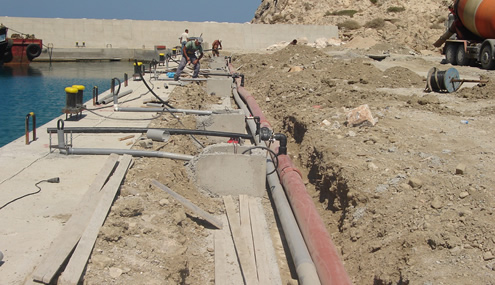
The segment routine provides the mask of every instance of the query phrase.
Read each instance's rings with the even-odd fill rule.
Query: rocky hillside
[[[451,1],[441,0],[334,0],[263,0],[255,14],[252,23],[276,24],[301,24],[324,25],[335,25],[339,27],[339,37],[344,42],[351,40],[356,37],[371,38],[380,42],[398,44],[416,51],[429,50],[435,50],[432,44],[443,33],[445,21],[448,15],[448,6]]]

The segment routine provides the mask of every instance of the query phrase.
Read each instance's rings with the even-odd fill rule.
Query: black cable
[[[171,109],[175,109],[174,107],[170,105],[153,92],[153,91],[148,85],[142,74],[141,70],[139,70],[139,75],[141,79],[150,92],[164,105],[165,105],[171,108]],[[170,111],[167,107],[163,106],[164,110],[164,111],[168,111],[173,117],[177,119],[180,124],[185,127],[185,126],[180,119],[180,118],[171,112]],[[196,138],[192,135],[189,136],[198,144],[203,148],[205,148],[205,146]],[[137,65],[137,60],[135,60],[135,65]]]
[[[181,63],[179,61],[174,59],[170,56],[168,56],[168,59],[178,64]]]
[[[141,70],[140,69],[138,73],[141,79],[150,92],[163,104],[173,109],[175,109],[174,107],[170,105],[162,99],[157,95],[154,92],[148,85],[142,74]],[[137,60],[135,60],[135,64],[137,67]]]
[[[55,177],[55,178],[48,179],[46,180],[42,180],[36,183],[35,186],[40,190],[33,192],[32,192],[16,198],[8,202],[2,206],[1,205],[0,210],[7,206],[8,205],[16,201],[26,197],[32,195],[39,193],[41,190],[41,188],[37,185],[43,182],[55,183],[59,183],[60,181],[59,177]]]
[[[114,77],[113,79],[112,77],[112,81],[114,79],[118,81],[118,88],[116,94],[115,92],[111,95],[115,95],[114,96],[119,94],[121,86],[121,82],[118,78]],[[115,85],[113,86],[112,86],[113,88],[111,89],[114,89]]]
[[[274,163],[275,169],[271,172],[266,175],[270,175],[274,173],[278,167],[279,161],[278,162],[278,157],[274,151],[267,147],[261,146],[255,146],[251,147],[242,152],[242,154],[244,154],[249,151],[255,149],[263,149],[268,151],[275,157],[276,163],[275,165]]]

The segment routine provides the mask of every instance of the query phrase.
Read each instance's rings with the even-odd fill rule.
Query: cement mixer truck
[[[434,44],[435,47],[439,47],[445,43],[443,50],[446,62],[455,65],[469,65],[480,64],[483,69],[495,69],[495,0],[454,0],[453,5],[449,7],[450,13],[447,23],[447,30]]]

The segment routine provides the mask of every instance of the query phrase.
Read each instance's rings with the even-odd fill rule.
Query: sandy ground
[[[476,67],[456,67],[462,79],[489,79],[487,84],[464,83],[461,89],[453,93],[424,92],[427,72],[434,66],[443,71],[453,66],[440,64],[441,56],[417,56],[407,52],[390,55],[381,61],[370,59],[368,54],[382,54],[387,45],[379,45],[367,50],[337,48],[320,50],[304,46],[289,46],[271,54],[245,54],[233,56],[232,63],[246,78],[246,87],[256,99],[276,131],[289,136],[288,153],[302,172],[307,188],[341,254],[346,269],[354,284],[495,284],[495,241],[493,223],[494,197],[494,141],[490,130],[494,128],[495,72],[482,70]],[[167,185],[211,214],[218,215],[226,213],[221,198],[205,195],[196,189],[183,162],[165,159],[143,158],[137,160],[129,172],[95,245],[84,279],[84,284],[214,284],[214,251],[211,228],[176,201],[151,185],[150,180],[167,181]],[[208,104],[217,103],[219,98],[205,94],[205,86],[193,84],[173,90],[170,100],[172,105],[195,109],[208,109]],[[270,213],[270,198],[267,194],[263,200],[276,250],[283,284],[297,284],[295,274],[283,251],[284,244],[275,219]],[[169,142],[152,144],[154,150],[192,154],[201,150],[188,136],[174,136]],[[195,128],[195,120],[190,116],[180,114],[180,121],[167,115],[155,120],[151,126],[183,128]],[[346,116],[351,109],[367,104],[374,120],[357,126],[350,125]],[[300,71],[288,72],[298,66]]]

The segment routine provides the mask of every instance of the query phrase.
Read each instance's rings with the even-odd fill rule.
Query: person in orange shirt
[[[219,52],[218,50],[222,49],[222,47],[221,40],[218,39],[216,40],[212,43],[212,49],[213,57],[217,56],[217,57],[219,56]]]

